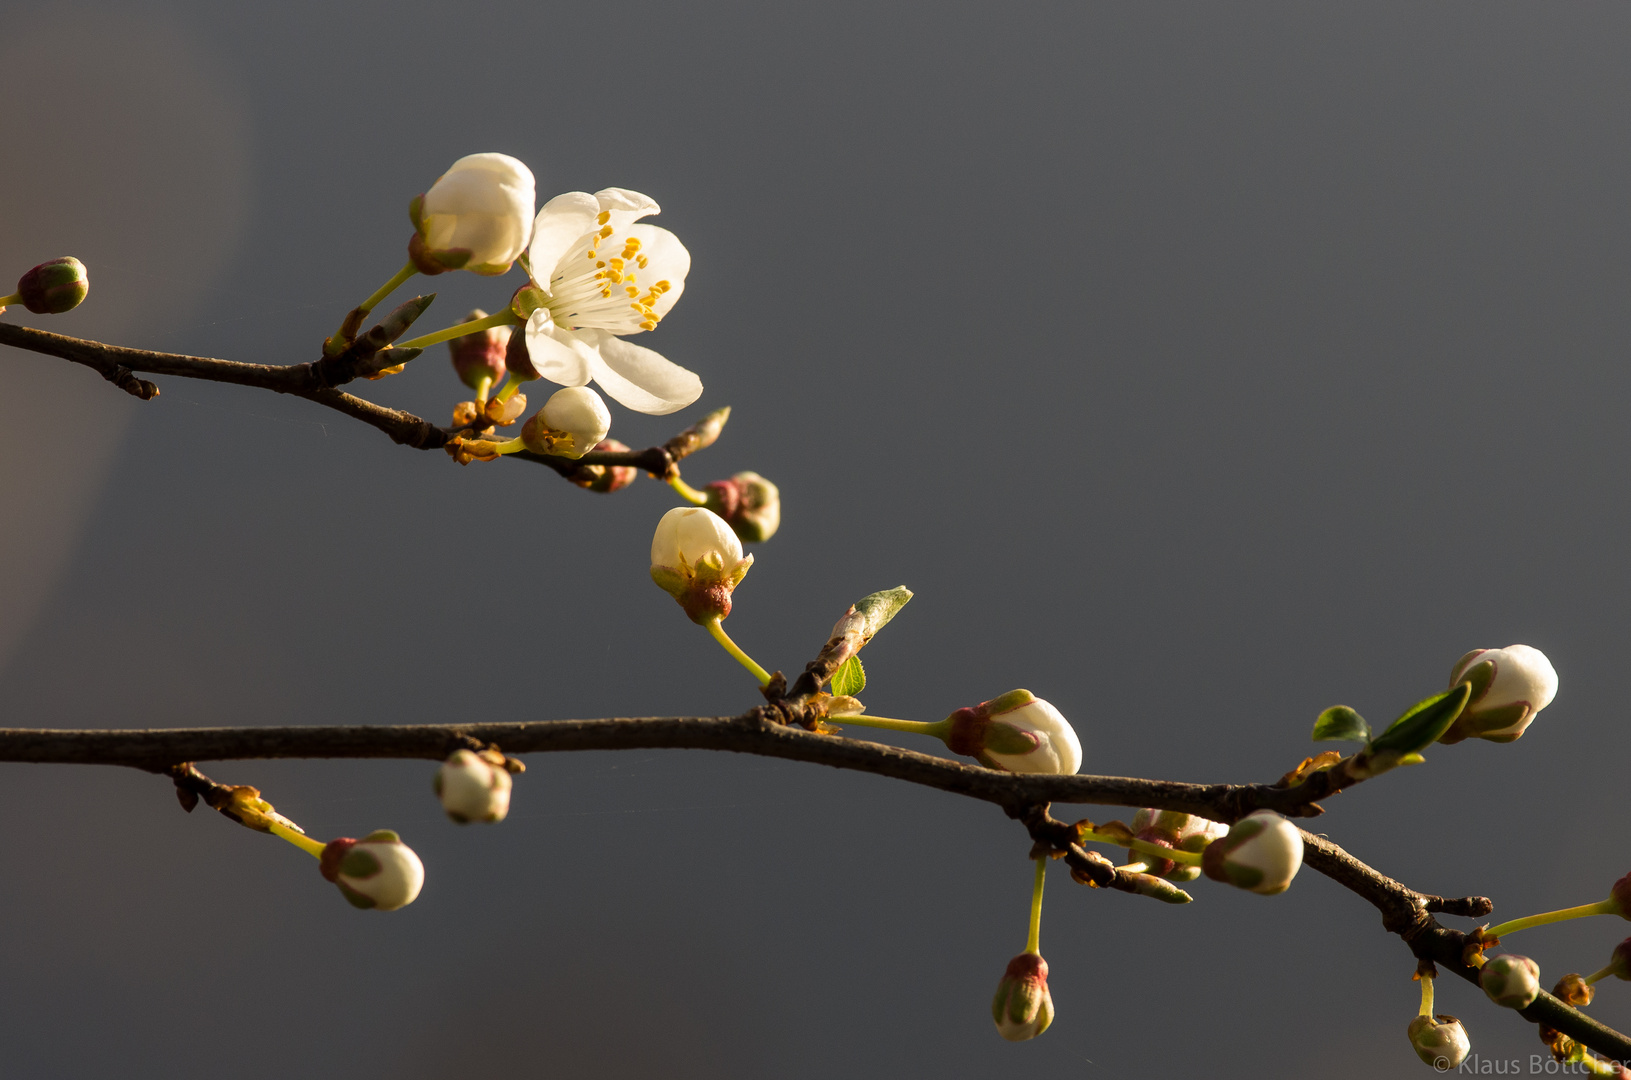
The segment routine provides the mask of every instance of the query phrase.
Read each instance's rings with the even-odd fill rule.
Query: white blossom
[[[410,209],[418,235],[409,249],[421,271],[436,272],[447,269],[467,269],[482,275],[504,274],[526,248],[531,238],[535,200],[535,179],[526,165],[513,157],[498,153],[478,153],[458,159]]]
[[[607,435],[612,420],[603,399],[591,389],[580,386],[561,389],[552,395],[537,415],[525,424],[521,435],[528,447],[536,452],[577,459],[594,449]]]
[[[1468,737],[1477,737],[1498,742],[1510,742],[1521,736],[1537,714],[1554,700],[1558,687],[1558,676],[1550,661],[1540,650],[1526,645],[1512,645],[1502,649],[1480,649],[1467,653],[1454,668],[1449,685],[1453,688],[1464,681],[1471,682],[1472,692],[1463,711],[1441,741],[1452,743]]]

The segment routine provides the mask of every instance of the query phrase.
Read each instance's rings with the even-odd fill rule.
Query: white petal
[[[471,250],[471,265],[506,264],[515,260],[530,236],[535,191],[532,174],[523,163],[507,155],[491,153],[461,157],[426,193],[423,206],[427,245],[434,250],[459,248]]]
[[[583,192],[568,192],[551,198],[538,213],[532,227],[532,240],[529,257],[535,274],[546,288],[555,268],[581,237],[596,227],[600,207],[595,197]]]
[[[595,350],[592,344],[584,341],[582,336],[555,325],[547,308],[539,308],[533,312],[526,326],[526,345],[531,362],[542,378],[564,386],[584,386],[594,375]]]
[[[621,233],[639,219],[660,212],[658,204],[648,196],[628,189],[616,188],[605,188],[595,194],[598,210],[609,212],[608,222],[616,232]]]
[[[665,316],[681,296],[691,263],[691,255],[674,233],[657,226],[642,223],[627,229],[625,235],[633,236],[641,241],[640,254],[645,257],[647,265],[637,270],[637,282],[647,289],[665,280],[670,286],[652,305],[659,317]]]
[[[652,350],[628,342],[602,331],[580,331],[580,336],[596,347],[598,354],[592,368],[592,377],[613,399],[632,410],[650,415],[665,415],[679,410],[696,401],[702,395],[703,387],[698,376]]]

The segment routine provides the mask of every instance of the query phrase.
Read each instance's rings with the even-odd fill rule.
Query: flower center
[[[632,235],[616,242],[607,211],[600,214],[599,228],[584,235],[560,262],[549,282],[548,307],[556,324],[568,329],[599,328],[618,335],[654,329],[661,318],[653,306],[672,286],[666,279],[643,286],[637,277],[648,268],[648,258],[641,253],[641,241]]]

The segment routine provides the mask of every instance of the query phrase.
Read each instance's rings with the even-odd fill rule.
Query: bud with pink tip
[[[1497,742],[1511,742],[1520,737],[1538,713],[1554,700],[1558,685],[1558,675],[1544,653],[1527,645],[1513,645],[1502,649],[1478,649],[1463,656],[1452,671],[1450,686],[1454,687],[1463,682],[1470,683],[1471,693],[1461,713],[1440,741],[1449,744],[1474,736]]]
[[[1263,809],[1254,812],[1232,826],[1226,835],[1210,843],[1203,853],[1202,869],[1206,876],[1263,895],[1279,894],[1288,888],[1301,866],[1303,854],[1303,841],[1296,826],[1272,810]]]
[[[702,624],[729,616],[732,593],[753,563],[753,555],[744,556],[739,538],[720,517],[701,507],[678,507],[667,512],[656,527],[651,548],[651,577],[678,602],[694,622]]]
[[[424,881],[424,867],[417,855],[403,843],[395,832],[381,829],[360,839],[339,838],[326,845],[320,857],[319,867],[323,877],[337,885],[349,903],[358,908],[391,911],[405,906],[418,897]]]
[[[27,271],[18,281],[16,295],[25,308],[34,314],[61,314],[76,307],[88,296],[88,273],[86,267],[75,257],[63,257],[40,264]]]
[[[1076,774],[1083,758],[1080,743],[1071,725],[1054,706],[1021,688],[975,706],[960,709],[941,722],[946,730],[943,739],[952,752],[975,758],[988,767],[1016,773]]]
[[[745,543],[762,542],[772,537],[779,528],[781,508],[778,487],[755,472],[747,471],[738,473],[728,479],[709,483],[705,489],[708,501],[705,505],[726,521]]]
[[[450,820],[462,824],[476,822],[495,823],[504,819],[509,809],[513,782],[502,755],[492,751],[474,752],[466,748],[454,752],[438,770],[432,786]]]
[[[1516,1009],[1524,1009],[1535,1000],[1541,990],[1538,964],[1530,958],[1514,954],[1502,954],[1486,962],[1479,972],[1479,981],[1489,998],[1498,1005]]]
[[[1054,1019],[1054,1008],[1047,982],[1048,965],[1038,952],[1026,952],[1010,960],[993,1000],[992,1013],[999,1035],[1012,1042],[1029,1040],[1044,1032]]]
[[[460,380],[470,389],[480,391],[489,386],[496,386],[506,374],[505,355],[514,327],[505,325],[451,339],[448,343],[453,366]],[[488,313],[478,307],[461,319],[461,324],[488,318]]]

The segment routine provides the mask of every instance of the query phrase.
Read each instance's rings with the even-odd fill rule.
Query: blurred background
[[[1544,649],[1561,673],[1560,697],[1517,745],[1461,744],[1332,801],[1318,828],[1422,891],[1494,896],[1500,918],[1600,899],[1631,858],[1624,793],[1628,498],[1631,9],[1616,3],[701,4],[0,2],[0,271],[72,253],[91,267],[91,300],[67,316],[4,318],[122,344],[271,363],[300,363],[405,257],[408,201],[464,153],[502,150],[532,165],[541,195],[622,185],[652,194],[695,258],[683,301],[646,343],[702,375],[705,398],[673,418],[614,411],[613,435],[640,448],[725,403],[736,411],[720,444],[686,463],[693,484],[753,468],[781,485],[785,522],[737,593],[730,632],[767,667],[799,671],[851,600],[903,582],[918,596],[866,653],[873,713],[931,719],[1021,685],[1056,703],[1081,733],[1087,772],[1203,781],[1271,781],[1309,753],[1312,718],[1339,701],[1382,723],[1442,685],[1462,652],[1520,642]],[[1181,909],[1050,879],[1042,938],[1059,1019],[1042,1039],[1009,1046],[991,1030],[989,995],[1024,937],[1029,875],[1023,831],[991,807],[877,778],[736,755],[678,752],[534,755],[502,826],[454,827],[430,794],[430,762],[235,762],[205,766],[221,782],[252,784],[318,837],[397,828],[430,868],[422,899],[390,917],[351,911],[300,852],[208,814],[182,815],[165,780],[122,769],[0,765],[0,1072],[33,1077],[601,1077],[1064,1076],[1367,1077],[1412,1071],[1413,960],[1370,907],[1311,871],[1275,899],[1199,882]],[[459,468],[301,400],[170,378],[143,404],[69,363],[9,349],[0,358],[0,724],[70,728],[736,714],[759,700],[751,680],[646,577],[651,527],[676,499],[649,478],[606,498],[516,461]],[[1453,978],[1438,993],[1486,1060],[1544,1053],[1534,1031]],[[1624,927],[1600,918],[1526,932],[1545,979],[1600,968]],[[362,394],[443,422],[464,393],[439,350]],[[441,276],[425,330],[505,302],[514,277]],[[1631,996],[1612,984],[1591,1012],[1631,1027]]]

